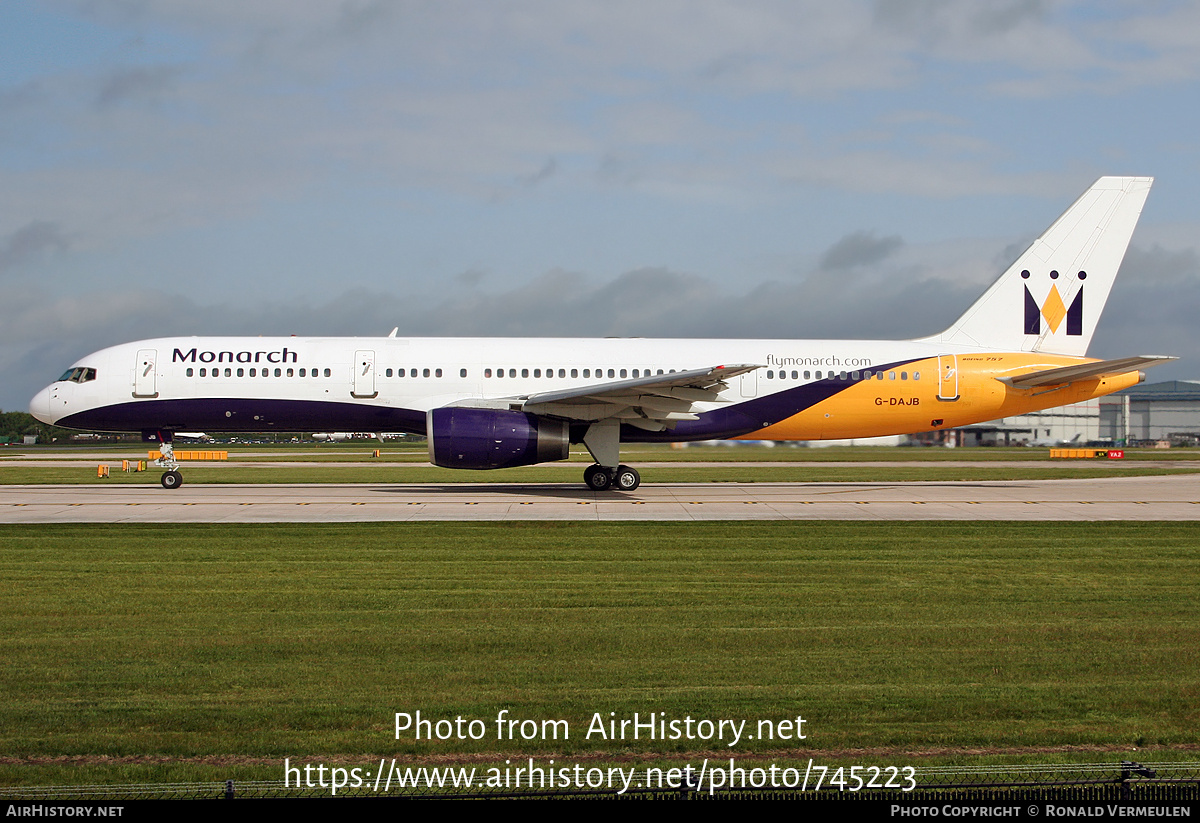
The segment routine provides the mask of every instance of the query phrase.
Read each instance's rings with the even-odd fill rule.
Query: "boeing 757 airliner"
[[[589,488],[631,491],[641,483],[637,470],[619,463],[620,443],[722,439],[811,440],[866,437],[945,429],[1091,399],[1134,385],[1145,377],[1139,369],[1175,358],[1150,355],[1103,361],[1084,357],[1151,186],[1152,178],[1106,177],[1097,181],[948,329],[931,337],[902,341],[843,340],[535,339],[383,338],[162,338],[111,347],[82,358],[31,401],[30,412],[41,421],[65,427],[141,434],[160,445],[163,487],[176,489],[182,482],[171,446],[174,431],[400,431],[427,436],[430,460],[439,467],[493,469],[567,459],[570,443],[583,443],[595,461],[583,474]]]

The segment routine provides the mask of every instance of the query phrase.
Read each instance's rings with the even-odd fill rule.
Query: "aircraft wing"
[[[580,421],[593,421],[612,418],[653,431],[660,431],[670,427],[677,421],[697,419],[694,403],[718,401],[719,392],[727,387],[727,380],[758,369],[759,365],[742,364],[719,366],[595,384],[568,389],[528,394],[509,400],[509,407],[514,408],[519,402],[521,410],[534,414]]]
[[[1158,365],[1179,358],[1171,356],[1139,356],[1112,360],[1094,362],[1033,372],[1014,377],[997,378],[1002,382],[1018,389],[1026,389],[1065,384],[1082,380],[1094,379],[1131,372],[1136,369]]]

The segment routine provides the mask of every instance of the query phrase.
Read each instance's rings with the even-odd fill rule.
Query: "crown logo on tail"
[[[1024,288],[1024,332],[1028,335],[1040,335],[1042,331],[1043,319],[1052,334],[1057,333],[1064,320],[1066,321],[1066,335],[1071,336],[1080,336],[1083,332],[1083,287],[1082,282],[1069,307],[1064,302],[1056,284],[1052,283],[1046,296],[1040,305],[1031,292],[1027,284]],[[1027,281],[1032,276],[1028,270],[1023,270],[1020,276]],[[1059,271],[1050,271],[1050,280],[1059,279]],[[1087,278],[1086,272],[1080,271],[1077,276],[1081,282]]]

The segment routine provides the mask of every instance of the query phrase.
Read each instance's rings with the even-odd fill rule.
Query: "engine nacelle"
[[[442,407],[427,412],[427,431],[430,461],[437,466],[466,469],[490,469],[520,466],[567,459],[569,455],[569,425],[563,421],[557,421],[518,411],[454,407]]]

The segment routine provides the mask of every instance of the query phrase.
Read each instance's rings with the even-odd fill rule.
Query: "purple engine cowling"
[[[442,407],[427,412],[427,431],[430,461],[440,467],[467,469],[490,469],[520,466],[567,459],[569,455],[569,427],[567,423],[516,411],[453,407]]]

